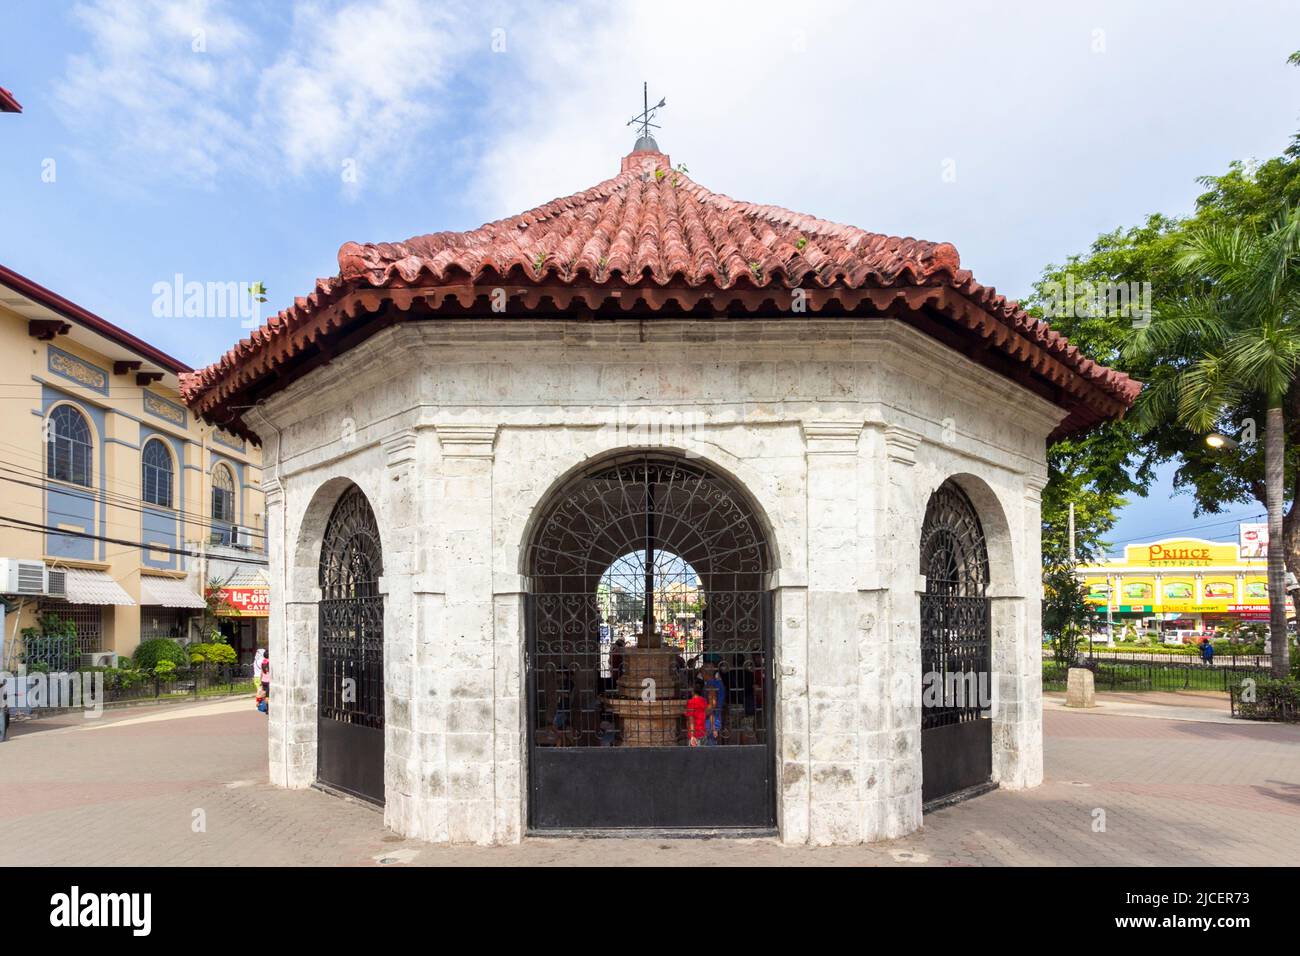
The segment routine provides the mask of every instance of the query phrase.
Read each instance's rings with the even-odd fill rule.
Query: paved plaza
[[[266,784],[265,719],[245,700],[115,710],[96,722],[73,716],[19,723],[9,743],[0,744],[0,864],[9,865],[525,865],[549,864],[1000,865],[1292,865],[1300,855],[1300,727],[1187,719],[1202,702],[1189,702],[1179,720],[1149,715],[1117,698],[1095,712],[1079,713],[1046,707],[1046,782],[1031,792],[998,791],[926,816],[923,830],[900,840],[858,847],[790,848],[766,839],[529,839],[519,846],[489,848],[433,846],[385,832],[377,810],[313,790],[281,791]],[[1100,812],[1104,812],[1104,832],[1095,832]]]

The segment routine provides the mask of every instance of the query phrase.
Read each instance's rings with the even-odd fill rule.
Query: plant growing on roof
[[[797,251],[802,251],[805,246],[806,246],[808,241],[806,237],[800,236],[796,241],[794,245]]]
[[[534,260],[533,266],[535,272],[540,273],[543,267],[550,257],[550,253],[544,252],[538,252]]]

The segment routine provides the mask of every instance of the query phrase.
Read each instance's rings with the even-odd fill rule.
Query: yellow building
[[[81,652],[105,664],[103,652],[131,653],[142,639],[160,636],[195,638],[191,624],[204,607],[203,581],[214,583],[213,566],[255,567],[265,561],[260,449],[197,420],[185,407],[178,392],[178,375],[190,368],[138,338],[28,279],[0,265],[0,389],[5,425],[0,431],[0,590],[4,600],[5,667],[14,666],[22,629],[34,625],[39,611],[48,610],[75,621]]]
[[[1164,630],[1202,631],[1221,628],[1236,620],[1267,620],[1269,605],[1266,558],[1242,558],[1239,545],[1191,538],[1177,538],[1126,546],[1124,556],[1077,568],[1087,588],[1089,601],[1100,615],[1121,623],[1160,623]]]

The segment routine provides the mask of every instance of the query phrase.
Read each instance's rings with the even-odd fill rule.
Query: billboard
[[[1269,538],[1267,523],[1240,523],[1239,528],[1239,556],[1243,559],[1253,559],[1266,558]]]

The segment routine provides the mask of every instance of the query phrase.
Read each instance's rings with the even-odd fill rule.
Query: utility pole
[[[1068,508],[1069,562],[1072,573],[1078,581],[1077,566],[1075,504],[1070,501]],[[1093,656],[1094,629],[1089,623],[1088,628],[1089,658]],[[1109,594],[1107,600],[1109,601]]]
[[[1077,566],[1076,547],[1075,518],[1075,506],[1072,501],[1069,505],[1068,516],[1069,550],[1069,559],[1072,569]]]

